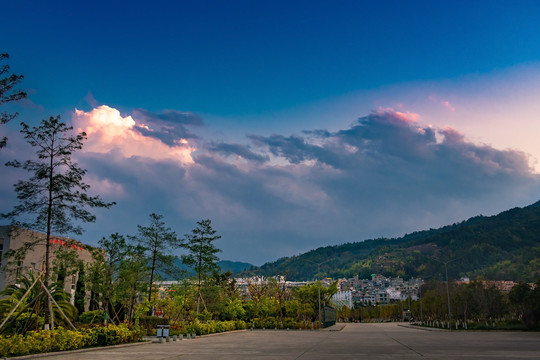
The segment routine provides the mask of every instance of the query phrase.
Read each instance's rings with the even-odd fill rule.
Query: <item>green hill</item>
[[[524,208],[515,208],[490,217],[477,216],[463,222],[436,229],[416,232],[395,239],[376,239],[319,248],[297,256],[283,258],[243,273],[245,275],[260,275],[269,276],[278,274],[285,275],[290,280],[301,280],[312,279],[320,276],[337,277],[351,277],[358,274],[362,278],[368,278],[373,272],[389,276],[415,277],[420,276],[426,279],[444,279],[444,262],[448,262],[448,277],[457,278],[465,276],[473,278],[480,276],[487,279],[502,280],[520,280],[533,281],[540,276],[540,201]],[[320,264],[320,273],[317,275],[317,264]]]
[[[234,274],[247,270],[255,266],[249,263],[233,261],[226,260],[222,260],[217,263],[223,272],[229,271]]]
[[[183,264],[180,258],[176,258],[174,261],[174,266],[180,270],[177,276],[171,276],[164,273],[160,271],[157,273],[161,280],[165,281],[172,280],[178,280],[186,276],[195,276],[195,271]],[[233,261],[225,260],[220,260],[217,264],[220,268],[222,272],[230,271],[231,273],[236,274],[254,267],[255,266],[249,263]]]

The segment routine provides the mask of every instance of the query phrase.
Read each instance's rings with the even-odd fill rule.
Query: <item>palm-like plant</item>
[[[24,317],[30,319],[37,314],[34,329],[38,324],[37,318],[44,315],[44,311],[47,304],[47,295],[43,289],[43,283],[39,279],[36,283],[36,275],[31,272],[18,279],[18,285],[10,285],[0,292],[0,296],[6,297],[0,301],[0,316],[4,319],[13,308],[23,297],[30,288],[29,293],[13,314],[12,317],[17,317],[21,314],[28,314]],[[55,324],[62,325],[68,325],[59,309],[59,307],[69,320],[75,319],[77,315],[77,309],[71,304],[69,295],[65,292],[60,283],[53,283],[48,286],[48,291],[58,306],[53,306],[53,312]],[[24,328],[32,328],[28,323]]]

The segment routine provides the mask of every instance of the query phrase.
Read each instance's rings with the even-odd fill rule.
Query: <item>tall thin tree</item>
[[[162,220],[164,216],[153,213],[150,216],[150,226],[145,226],[138,225],[138,236],[132,238],[145,249],[146,255],[150,262],[150,272],[148,296],[149,303],[151,301],[153,281],[158,270],[171,275],[176,269],[174,262],[175,256],[171,254],[175,249],[180,247],[180,242],[177,237],[175,232],[170,229]]]
[[[130,250],[130,247],[123,236],[118,233],[114,233],[107,238],[103,237],[98,243],[105,252],[107,257],[105,262],[106,266],[106,272],[104,282],[105,280],[104,295],[104,305],[107,312],[113,316],[115,310],[114,307],[114,302],[112,298],[112,294],[114,290],[113,284],[119,268],[121,264],[126,258]]]
[[[182,255],[182,262],[186,265],[194,269],[197,274],[197,287],[198,291],[197,306],[197,314],[199,313],[200,305],[200,300],[202,299],[201,290],[202,281],[204,277],[219,269],[217,263],[219,259],[216,255],[220,250],[212,243],[216,240],[221,238],[211,226],[211,220],[208,219],[197,222],[197,227],[193,229],[191,234],[186,234],[183,246],[190,252],[186,255]]]
[[[27,252],[37,245],[45,245],[45,269],[44,284],[48,286],[50,275],[50,264],[51,250],[50,241],[52,233],[61,234],[82,234],[82,228],[74,221],[94,222],[96,218],[87,208],[110,208],[114,203],[106,203],[98,196],[91,196],[86,193],[91,187],[82,180],[87,171],[71,160],[72,153],[81,149],[86,136],[84,132],[75,135],[71,134],[73,128],[60,121],[60,115],[42,121],[39,127],[31,127],[23,122],[21,132],[27,141],[36,150],[36,158],[22,163],[16,160],[6,163],[6,165],[28,171],[31,175],[28,180],[19,180],[14,186],[19,202],[10,213],[1,215],[5,218],[9,218],[25,227],[41,231],[46,234],[45,239],[39,238],[26,243],[19,249],[8,254],[16,258],[24,258]],[[24,214],[28,215],[28,221],[22,218]]]

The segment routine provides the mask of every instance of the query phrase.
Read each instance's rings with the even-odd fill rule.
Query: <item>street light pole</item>
[[[452,259],[447,261],[442,261],[438,259],[434,258],[433,259],[439,262],[444,264],[445,270],[446,283],[447,297],[448,313],[449,321],[451,321],[451,310],[450,303],[449,290],[448,277],[447,264],[451,262],[457,260],[457,258]]]
[[[420,310],[420,315],[421,321],[425,320],[423,318],[423,312],[422,299],[421,284],[419,287],[419,294]]]
[[[448,275],[447,268],[447,264],[449,263],[447,262],[444,263],[445,267],[446,283],[447,296],[448,312],[449,317],[449,321],[451,321],[451,311],[449,293]]]
[[[319,330],[321,326],[321,298],[320,294],[321,288],[321,282],[319,279],[318,290],[318,312],[319,326]],[[319,265],[318,267],[318,274],[319,272]]]
[[[318,291],[318,311],[319,329],[321,326],[321,283],[319,278]],[[306,259],[306,261],[310,262],[317,265],[318,270],[317,273],[318,277],[320,274],[320,265],[321,265],[331,260],[332,259],[326,259],[328,260],[319,263],[309,260]]]

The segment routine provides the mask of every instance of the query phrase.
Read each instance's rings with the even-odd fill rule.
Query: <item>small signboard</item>
[[[170,325],[157,325],[157,336],[160,337],[165,337],[165,338],[169,337],[170,331]]]

